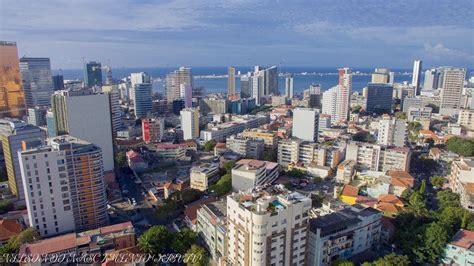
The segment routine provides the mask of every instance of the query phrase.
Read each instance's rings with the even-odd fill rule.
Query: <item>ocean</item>
[[[321,67],[284,67],[280,72],[285,73],[294,74],[294,93],[298,94],[309,87],[312,83],[321,84],[322,92],[338,84],[338,79],[337,68]],[[227,77],[218,77],[227,74],[227,67],[192,67],[191,69],[194,76],[194,87],[200,86],[204,87],[207,94],[212,93],[227,92]],[[164,79],[165,75],[178,68],[176,67],[145,67],[141,68],[112,68],[112,75],[114,79],[121,79],[130,75],[130,73],[139,72],[146,72],[152,76],[154,80],[153,85],[154,92],[164,93]],[[370,82],[371,76],[372,68],[353,68],[353,91],[361,92],[364,87]],[[78,80],[83,80],[83,70],[79,69],[70,69],[68,70],[53,70],[53,75],[62,74],[65,79]],[[404,81],[411,81],[411,69],[391,69],[395,74],[395,82],[400,83]],[[279,89],[280,93],[284,93],[284,77],[279,76]],[[248,67],[236,67],[236,72],[246,73],[254,68]],[[240,92],[240,80],[237,76],[236,81],[236,90]],[[103,75],[104,81],[107,74],[103,71]]]

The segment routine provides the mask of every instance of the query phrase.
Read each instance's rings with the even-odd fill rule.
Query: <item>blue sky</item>
[[[225,1],[203,0],[46,0],[0,0],[0,40],[17,41],[20,56],[51,57],[53,68],[82,68],[82,58],[104,62],[110,61],[112,67],[180,66],[272,65],[303,66],[400,67],[410,68],[414,59],[421,58],[426,66],[450,65],[471,68],[474,64],[474,1],[417,0],[398,1],[304,0],[231,0]]]

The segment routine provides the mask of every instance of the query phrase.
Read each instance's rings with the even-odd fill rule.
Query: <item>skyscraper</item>
[[[50,236],[72,231],[81,231],[98,228],[108,224],[107,202],[103,171],[103,166],[101,150],[98,146],[71,136],[62,136],[48,139],[48,145],[25,150],[19,153],[21,173],[26,191],[28,192],[26,196],[30,226],[38,230],[41,236]]]
[[[415,60],[414,63],[412,78],[412,86],[416,87],[415,88],[415,95],[420,95],[420,84],[422,65],[422,61],[420,60]]]
[[[183,136],[184,140],[193,140],[198,138],[199,136],[199,110],[194,108],[187,108],[180,111],[181,119],[181,127],[183,131]]]
[[[390,81],[390,72],[388,69],[384,68],[376,68],[374,72],[373,74],[372,72],[372,78],[371,83],[389,83]]]
[[[54,120],[56,128],[56,133],[58,136],[67,134],[81,139],[94,144],[100,147],[102,151],[103,165],[104,171],[114,171],[113,136],[110,102],[108,94],[99,94],[77,95],[68,91],[59,91],[52,95],[52,110],[54,114]]]
[[[6,119],[2,119],[0,122],[0,139],[2,143],[4,156],[8,179],[9,187],[13,195],[14,195],[20,200],[25,199],[24,188],[22,182],[19,162],[18,151],[22,149],[22,141],[43,141],[46,137],[46,133],[38,127],[30,125],[18,120]]]
[[[264,91],[263,95],[269,95],[271,94],[278,95],[278,70],[277,66],[273,66],[269,68],[264,70]]]
[[[184,83],[180,85],[180,96],[183,100],[184,99],[185,104],[185,108],[191,108],[192,106],[192,88],[190,84]]]
[[[437,70],[438,69],[430,69],[425,71],[424,81],[423,86],[423,90],[434,90],[438,88],[438,82],[439,74]]]
[[[84,68],[84,83],[86,87],[102,86],[102,72],[101,63],[92,61],[88,62],[86,62]]]
[[[55,91],[58,90],[63,90],[64,88],[64,79],[62,75],[56,75],[52,76],[53,83],[53,87]]]
[[[18,55],[16,43],[14,42],[0,41],[0,118],[11,117],[21,118],[25,111],[24,93],[23,92],[20,74]]]
[[[292,75],[290,75],[285,78],[285,96],[290,99],[293,98],[294,93],[293,88],[294,80]]]
[[[121,109],[119,100],[120,98],[120,93],[116,85],[108,85],[106,86],[102,86],[102,92],[107,94],[109,97],[110,106],[111,112],[112,125],[113,135],[116,136],[117,131],[120,129],[122,121],[121,118]]]
[[[242,75],[240,79],[241,93],[241,98],[247,98],[251,96],[252,92],[251,87],[252,89],[251,83],[251,79],[250,74],[245,74],[247,75]]]
[[[181,67],[173,72],[166,75],[166,95],[168,102],[169,103],[173,102],[172,101],[181,97],[181,86],[182,84],[186,84],[191,86],[191,90],[193,87],[193,80],[191,70],[190,68]]]
[[[151,83],[151,76],[144,72],[141,72],[137,73],[131,73],[130,76],[130,80],[131,86],[129,92],[129,99],[132,103],[134,100],[134,93],[135,85],[138,84],[147,83]]]
[[[319,112],[315,109],[309,108],[295,108],[293,114],[293,129],[292,127],[293,136],[307,141],[317,141],[318,139]]]
[[[391,113],[392,109],[393,97],[393,85],[386,83],[369,83],[367,88],[366,107],[366,111],[368,112],[381,114],[384,113]]]
[[[150,83],[141,83],[139,84],[135,84],[135,86],[133,92],[134,105],[135,115],[137,118],[141,118],[146,117],[148,113],[152,111],[152,84]]]
[[[22,78],[25,101],[27,107],[32,107],[39,106],[41,107],[50,106],[50,98],[53,92],[53,87],[50,60],[49,58],[34,58],[22,57],[20,60],[20,70]]]
[[[443,115],[454,115],[458,114],[461,104],[461,100],[462,92],[464,84],[466,69],[462,68],[455,68],[445,67],[440,69],[443,77],[442,81],[441,94],[441,100],[440,109],[439,113]]]
[[[235,77],[235,68],[233,67],[228,67],[228,72],[227,89],[227,93],[228,97],[231,96],[235,95],[235,84],[236,86]]]
[[[322,113],[331,116],[331,121],[335,121],[336,120],[337,98],[337,92],[342,89],[340,85],[333,87],[323,93],[322,102]]]
[[[265,74],[264,76],[264,71],[259,71],[254,73],[254,74],[251,78],[251,84],[252,92],[251,96],[256,99],[256,104],[259,105],[261,104],[261,99],[264,94],[264,80]]]
[[[346,122],[348,118],[349,114],[350,102],[350,98],[352,91],[352,73],[351,69],[346,67],[347,68],[339,68],[339,85],[337,88],[336,107],[337,105],[336,112],[336,116],[332,118],[334,120],[338,122]]]

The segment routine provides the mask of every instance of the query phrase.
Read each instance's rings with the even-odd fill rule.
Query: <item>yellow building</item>
[[[355,204],[358,196],[359,190],[358,188],[350,185],[345,185],[339,197],[342,202],[352,205]]]
[[[242,133],[243,137],[249,138],[252,139],[262,139],[264,142],[266,150],[274,150],[277,148],[278,144],[278,138],[276,132],[266,130],[258,129],[251,129],[243,132]]]
[[[9,117],[21,118],[25,112],[25,107],[24,96],[21,79],[20,72],[18,54],[16,44],[15,42],[10,42],[0,41],[0,118]]]

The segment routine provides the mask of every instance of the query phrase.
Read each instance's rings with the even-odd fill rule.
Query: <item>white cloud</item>
[[[424,45],[424,52],[426,57],[434,61],[441,62],[453,62],[457,61],[474,62],[474,55],[460,50],[449,48],[442,44],[440,43],[435,45],[427,44]]]

